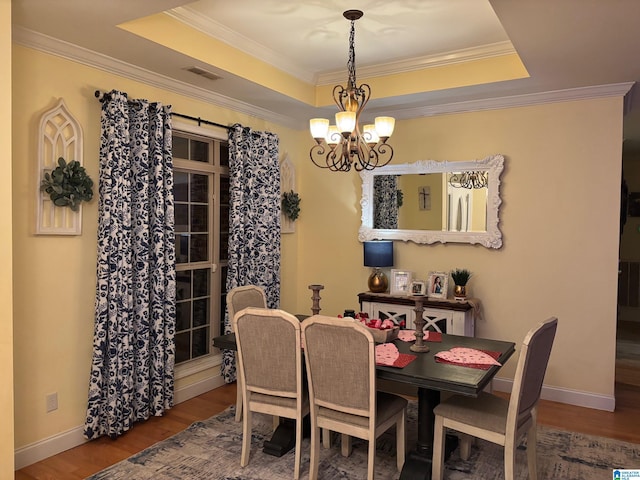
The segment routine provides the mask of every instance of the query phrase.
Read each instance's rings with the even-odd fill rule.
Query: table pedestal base
[[[433,453],[430,447],[421,451],[415,450],[408,452],[399,480],[430,480],[432,471],[432,457]],[[445,462],[451,454],[458,446],[458,437],[451,435],[446,435],[445,440]]]
[[[295,421],[287,419],[283,419],[274,432],[270,440],[265,440],[263,446],[263,452],[266,454],[278,457],[282,456],[295,447],[295,434],[296,436],[295,427],[296,429]]]

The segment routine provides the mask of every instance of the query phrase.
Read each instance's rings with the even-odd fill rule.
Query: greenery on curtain
[[[374,220],[373,224],[375,229],[398,229],[398,210],[401,205],[399,201],[399,194],[401,194],[397,187],[398,183],[398,175],[376,175],[374,178]]]
[[[227,280],[226,287],[227,291],[237,286],[258,285],[265,289],[268,308],[278,308],[280,303],[280,270],[281,250],[280,220],[281,206],[279,152],[279,141],[277,135],[267,132],[257,132],[236,123],[229,133],[230,213],[230,231]],[[222,373],[226,382],[232,382],[236,379],[235,354],[231,351],[223,351]],[[225,323],[225,333],[230,333],[232,329],[230,320],[226,314]]]
[[[99,186],[97,277],[95,308],[95,327],[87,412],[84,434],[89,440],[104,435],[115,437],[129,430],[135,422],[160,415],[173,405],[173,396],[175,348],[174,344],[176,305],[172,143],[170,108],[143,100],[128,101],[125,93],[113,91],[106,95],[102,105]]]

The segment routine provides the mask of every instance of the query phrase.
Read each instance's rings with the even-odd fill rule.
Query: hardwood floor
[[[235,384],[229,384],[182,403],[173,408],[163,417],[155,417],[144,423],[140,424],[116,440],[101,438],[61,453],[17,471],[15,476],[15,480],[73,480],[82,479],[130,456],[139,451],[182,430],[195,421],[205,419],[220,412],[235,403],[236,393]],[[576,431],[588,434],[608,437],[634,443],[640,443],[640,369],[629,367],[623,364],[617,367],[617,378],[623,378],[625,383],[616,381],[616,412],[607,412],[541,400],[539,408],[539,423],[559,429]]]

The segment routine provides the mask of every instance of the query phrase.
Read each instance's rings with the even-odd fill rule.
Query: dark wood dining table
[[[497,361],[503,365],[515,353],[515,343],[511,342],[472,337],[442,334],[440,342],[426,342],[430,352],[417,353],[410,351],[411,342],[405,342],[398,339],[393,341],[400,353],[413,354],[417,357],[403,368],[376,366],[377,378],[411,385],[418,388],[418,438],[415,448],[407,454],[404,466],[400,476],[401,480],[417,479],[424,480],[430,479],[434,430],[434,417],[433,410],[440,400],[440,392],[450,392],[475,397],[488,386],[501,367],[493,366],[487,370],[436,362],[434,355],[438,352],[449,350],[454,347],[466,347],[499,353]],[[223,349],[236,350],[235,335],[231,333],[213,339],[214,346]]]

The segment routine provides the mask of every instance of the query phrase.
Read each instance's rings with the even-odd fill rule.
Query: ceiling
[[[188,2],[180,0],[112,0],[106,3],[81,0],[12,0],[13,41],[88,63],[107,65],[112,70],[130,72],[133,65],[141,77],[178,84],[204,100],[250,109],[270,119],[305,129],[309,118],[335,114],[330,92],[334,84],[346,84],[349,23],[341,14],[346,9],[361,9],[365,16],[356,22],[355,46],[358,83],[370,83],[374,94],[365,112],[371,115],[386,113],[401,119],[479,108],[502,107],[547,99],[569,99],[623,92],[640,79],[640,3],[636,0],[364,0],[243,0],[239,1],[203,0]],[[625,118],[625,150],[640,147],[640,108],[634,108],[631,92],[626,98],[630,113]],[[215,81],[187,70],[194,66],[215,76]],[[110,84],[95,87],[110,90]]]

